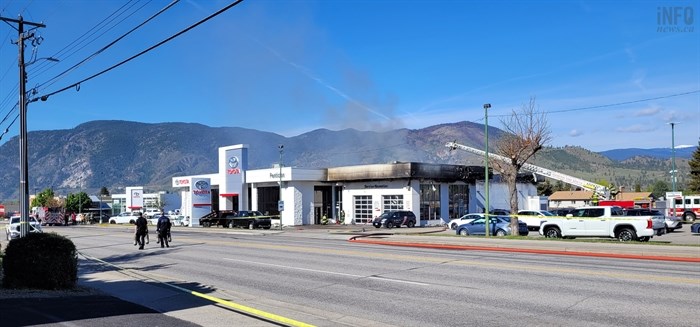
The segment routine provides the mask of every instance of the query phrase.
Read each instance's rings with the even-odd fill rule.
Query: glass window
[[[450,219],[458,218],[468,213],[469,201],[469,190],[468,185],[456,184],[458,185],[449,185],[448,191],[449,193],[449,202],[448,204],[449,208],[448,212]]]
[[[404,208],[404,204],[403,195],[386,195],[382,197],[383,201],[383,209],[384,211],[393,210],[403,210]]]
[[[354,215],[353,215],[355,223],[368,223],[372,221],[372,196],[368,195],[362,195],[360,196],[354,196]]]
[[[441,219],[440,212],[440,189],[439,185],[430,183],[432,184],[420,184],[420,194],[421,198],[420,203],[420,212],[421,220],[437,220]]]

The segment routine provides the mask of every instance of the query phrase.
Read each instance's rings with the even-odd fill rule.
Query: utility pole
[[[18,64],[19,68],[19,113],[20,124],[19,141],[20,163],[20,189],[19,193],[20,201],[20,237],[25,237],[29,230],[29,196],[28,173],[28,156],[27,133],[27,111],[26,88],[26,77],[24,57],[24,40],[33,38],[33,32],[29,31],[25,36],[24,26],[27,25],[34,28],[45,27],[45,25],[40,23],[27,22],[23,20],[21,15],[18,20],[2,17],[0,17],[0,20],[10,23],[17,23],[18,39],[17,43],[19,50]]]

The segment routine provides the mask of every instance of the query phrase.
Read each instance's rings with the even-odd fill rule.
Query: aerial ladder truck
[[[538,175],[547,177],[594,192],[601,200],[610,199],[610,190],[605,186],[551,170],[534,165],[526,163],[522,165],[522,169]],[[452,150],[458,149],[482,156],[486,156],[486,152],[484,151],[454,142],[449,142],[445,145]],[[506,162],[510,162],[510,159],[496,154],[489,153],[489,158],[492,158]]]

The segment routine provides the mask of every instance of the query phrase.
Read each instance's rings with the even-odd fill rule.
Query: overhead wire
[[[150,3],[150,0],[140,7],[131,12],[116,23],[111,24],[116,20],[125,14],[137,4],[137,2],[133,2],[133,4],[127,8],[125,8],[126,4],[118,9],[119,12],[116,11],[106,18],[80,37],[70,44],[77,43],[70,47],[66,46],[50,57],[57,58],[64,60],[71,57],[86,47],[94,42],[100,37],[110,31]],[[52,67],[59,63],[44,61],[39,64],[36,68],[31,70],[30,73],[34,74],[37,70],[44,69],[36,73],[37,76],[42,74],[47,70],[47,66]],[[102,30],[102,33],[95,37],[95,35]],[[66,54],[61,54],[65,51]],[[132,2],[131,0],[127,4]]]
[[[174,0],[169,4],[160,10],[141,23],[131,29],[100,49],[85,58],[74,65],[55,76],[47,81],[37,85],[37,89],[45,85],[48,86],[52,85],[58,81],[61,77],[76,69],[80,66],[87,62],[111,47],[124,38],[160,15],[177,4],[181,0]]]
[[[89,32],[95,29],[109,20],[109,18],[120,12],[126,5],[134,0],[129,0],[127,4],[123,5],[105,18],[99,23],[91,28],[79,37],[64,47],[51,57],[58,57],[65,49],[70,49],[72,44],[78,42],[78,44],[82,43],[81,39],[84,39],[86,35],[93,35],[94,33]],[[17,81],[12,89],[5,97],[0,103],[0,108],[4,108],[9,104],[11,97],[17,93],[19,86],[19,81]],[[29,71],[28,75],[32,73],[47,62],[42,62],[34,69]],[[20,12],[24,12],[28,8],[28,4],[26,7]],[[11,65],[8,65],[8,73]],[[33,50],[36,51],[36,46]],[[0,109],[1,113],[2,109]]]
[[[75,87],[79,87],[79,85],[110,71],[141,56],[181,35],[202,24],[226,11],[242,2],[244,0],[236,0],[230,4],[192,25],[169,37],[146,49],[114,65],[73,84],[67,86],[56,91],[39,96],[28,101],[30,102],[34,102],[40,99],[43,101],[47,100],[49,97]]]

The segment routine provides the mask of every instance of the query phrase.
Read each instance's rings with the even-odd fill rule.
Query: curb
[[[682,262],[700,263],[700,258],[679,257],[665,256],[652,256],[612,253],[604,253],[577,251],[555,250],[533,249],[509,248],[485,246],[455,245],[427,243],[394,242],[390,241],[380,241],[361,239],[357,237],[365,237],[369,235],[351,237],[348,241],[358,243],[393,246],[427,248],[453,250],[473,250],[482,251],[505,252],[518,253],[537,254],[558,255],[579,256],[642,260]]]

